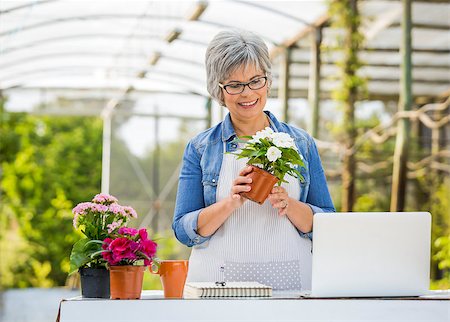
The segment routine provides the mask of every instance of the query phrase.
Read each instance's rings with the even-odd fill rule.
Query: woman
[[[172,227],[178,240],[184,244],[193,247],[189,264],[188,281],[257,281],[272,286],[274,290],[309,290],[311,282],[311,242],[312,220],[314,213],[335,211],[327,186],[319,155],[313,139],[304,131],[278,121],[272,114],[264,109],[272,79],[271,64],[267,47],[259,37],[252,33],[235,30],[220,32],[209,44],[206,54],[207,88],[212,97],[230,111],[224,121],[198,135],[187,144],[180,175],[174,219]],[[245,159],[237,160],[235,156],[223,152],[232,152],[240,148],[233,140],[237,137],[252,135],[268,126],[277,132],[286,132],[294,138],[298,149],[305,159],[306,168],[302,170],[305,182],[292,177],[287,177],[288,184],[273,188],[263,206],[240,197],[240,192],[249,191],[251,179],[245,177],[252,169],[245,165]]]

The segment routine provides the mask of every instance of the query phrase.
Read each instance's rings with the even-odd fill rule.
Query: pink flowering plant
[[[152,240],[148,238],[148,234],[146,229],[138,229],[122,227],[118,229],[117,233],[112,234],[111,238],[106,238],[103,242],[102,247],[103,251],[101,252],[104,260],[106,260],[110,266],[143,264],[145,266],[151,265],[156,253],[157,244]]]
[[[111,235],[117,232],[121,228],[126,226],[130,219],[137,218],[137,213],[132,207],[119,205],[116,197],[104,193],[95,195],[91,202],[87,202],[79,203],[72,211],[74,215],[73,224],[74,228],[78,229],[85,236],[74,244],[70,258],[70,274],[82,267],[90,267],[94,268],[105,267],[105,262],[101,255],[101,249],[102,241]]]
[[[279,186],[284,182],[288,182],[283,178],[288,174],[303,181],[304,179],[299,170],[305,167],[303,157],[298,151],[293,138],[288,133],[280,132],[275,132],[269,127],[264,128],[266,129],[257,132],[252,136],[244,136],[236,140],[239,143],[244,143],[244,147],[236,153],[230,153],[237,156],[239,159],[244,158],[248,158],[247,164],[256,166],[268,172],[277,177]]]

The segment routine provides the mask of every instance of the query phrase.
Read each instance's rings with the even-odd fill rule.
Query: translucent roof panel
[[[53,75],[72,75],[72,69],[66,67],[77,66],[77,75],[84,73],[87,78],[100,74],[106,75],[119,74],[126,68],[148,70],[148,63],[155,52],[160,54],[162,62],[179,58],[177,68],[178,72],[185,65],[189,74],[193,66],[188,61],[198,63],[200,72],[207,44],[219,30],[232,27],[249,29],[261,35],[271,47],[286,40],[299,30],[315,20],[325,9],[324,1],[269,1],[265,2],[245,1],[212,1],[208,2],[188,1],[119,1],[97,0],[86,2],[76,1],[52,0],[50,1],[2,1],[0,5],[1,15],[0,38],[0,87],[5,88],[12,86],[27,86],[28,80],[23,76],[26,70],[32,78],[44,79]],[[178,39],[172,42],[167,41],[167,36],[174,31],[178,31]],[[194,12],[203,6],[206,9],[194,18]]]
[[[165,92],[177,92],[207,97],[204,57],[208,42],[222,29],[241,28],[257,33],[266,41],[274,61],[273,72],[275,76],[272,97],[277,97],[280,58],[277,50],[287,45],[292,46],[290,81],[290,96],[295,97],[306,97],[309,85],[311,49],[310,25],[320,25],[323,30],[323,47],[332,46],[343,32],[329,27],[327,13],[327,0],[283,1],[249,1],[231,0],[209,1],[153,1],[143,0],[121,1],[93,0],[88,2],[75,0],[30,0],[24,1],[2,0],[0,4],[0,90],[11,96],[15,90],[38,90],[85,89],[87,98],[102,90],[135,91],[144,93]],[[366,65],[359,73],[369,79],[368,86],[375,96],[394,97],[398,94],[401,56],[400,57],[402,1],[389,1],[359,0],[358,4],[362,17],[362,30],[367,40],[360,56]],[[438,96],[450,88],[450,3],[434,1],[413,1],[413,63],[414,95]],[[321,86],[322,95],[326,97],[337,83],[332,79],[337,71],[335,64],[341,54],[329,51],[322,53]]]

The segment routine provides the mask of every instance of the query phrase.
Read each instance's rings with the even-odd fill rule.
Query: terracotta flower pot
[[[110,298],[110,278],[109,271],[105,268],[80,268],[79,270],[81,282],[81,290],[83,298]]]
[[[252,184],[250,182],[251,190],[247,192],[242,192],[240,195],[259,204],[263,204],[267,198],[271,191],[273,187],[278,181],[276,177],[268,172],[257,167],[252,165],[249,165],[254,169],[246,176],[252,179]]]
[[[145,266],[137,266],[128,265],[124,266],[110,266],[110,283],[111,299],[140,299],[141,295],[142,288],[143,282],[143,275],[146,268]]]

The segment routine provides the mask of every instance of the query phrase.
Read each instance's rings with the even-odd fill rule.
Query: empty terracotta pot
[[[246,176],[252,179],[252,183],[248,184],[251,186],[251,190],[247,192],[242,192],[241,195],[246,198],[259,204],[263,204],[267,198],[271,191],[273,187],[278,181],[276,177],[268,172],[250,164],[253,170]]]

